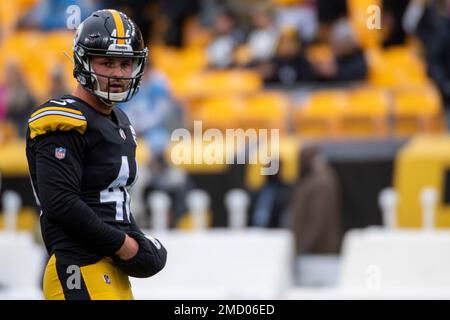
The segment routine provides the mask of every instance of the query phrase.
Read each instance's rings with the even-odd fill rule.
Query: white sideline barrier
[[[284,299],[389,299],[393,300],[402,299],[414,300],[419,299],[450,299],[450,254],[450,230],[442,230],[388,229],[377,227],[349,230],[344,237],[340,261],[337,287],[319,288],[293,287],[287,290],[283,296]]]
[[[281,297],[283,292],[293,284],[294,259],[295,255],[293,237],[290,231],[285,230],[249,229],[240,230],[220,229],[193,232],[173,230],[162,232],[149,231],[145,234],[159,239],[168,250],[167,266],[160,273],[149,279],[142,279],[130,278],[135,299],[275,299]]]
[[[40,299],[40,293],[39,285],[45,257],[44,249],[35,243],[30,233],[26,232],[0,232],[0,299]]]
[[[450,257],[447,253],[450,248],[450,232],[446,230],[389,230],[378,228],[369,228],[362,230],[351,230],[345,236],[341,255],[338,287],[293,287],[293,273],[294,252],[292,234],[285,230],[248,229],[244,230],[215,229],[201,232],[170,231],[162,232],[145,232],[149,235],[159,238],[168,250],[168,261],[165,269],[150,279],[131,279],[135,299],[325,299],[450,299]],[[0,232],[0,299],[42,299],[42,294],[38,285],[43,266],[44,250],[34,243],[31,234],[23,233]],[[302,266],[301,270],[312,271],[309,264]]]
[[[41,289],[37,287],[35,288],[28,287],[26,288],[11,288],[3,290],[0,290],[0,301],[3,300],[44,300],[44,297]]]
[[[446,230],[432,230],[428,231],[416,230],[389,230],[378,228],[369,228],[365,230],[352,230],[347,233],[344,239],[342,250],[341,271],[339,285],[345,287],[377,289],[381,290],[388,289],[418,288],[434,290],[450,289],[450,254],[450,232]]]

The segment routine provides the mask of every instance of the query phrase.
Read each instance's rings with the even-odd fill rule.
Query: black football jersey
[[[51,99],[33,111],[28,121],[27,143],[26,151],[32,185],[40,210],[40,219],[43,238],[49,253],[57,253],[73,259],[77,263],[92,263],[104,256],[112,255],[123,243],[125,232],[138,229],[131,214],[129,189],[137,179],[136,146],[136,135],[125,113],[115,105],[110,115],[101,114],[77,97],[68,95],[58,99]]]

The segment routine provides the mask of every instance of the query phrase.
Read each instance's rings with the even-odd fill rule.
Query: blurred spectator
[[[275,57],[266,63],[262,63],[256,67],[262,75],[266,83],[276,83],[290,85],[300,81],[309,81],[313,80],[313,71],[311,65],[304,56],[302,49],[302,44],[299,36],[296,30],[291,29],[283,32],[278,41]]]
[[[299,182],[294,189],[289,211],[290,217],[290,227],[294,232],[297,254],[323,254],[338,253],[340,248],[341,235],[340,214],[340,193],[336,174],[323,156],[320,155],[316,147],[312,146],[303,148],[300,161],[302,165]]]
[[[250,20],[250,15],[253,10],[261,6],[272,6],[272,0],[202,0],[202,20],[205,26],[209,27],[213,25],[215,17],[214,13],[224,8],[225,8],[232,13],[235,23],[244,31],[248,34],[250,30],[251,21]]]
[[[166,35],[166,44],[170,46],[183,47],[183,29],[188,19],[199,14],[200,8],[200,0],[166,0],[161,3],[163,3],[163,10],[167,16],[168,28]]]
[[[75,5],[79,7],[81,16],[79,21],[82,21],[90,15],[94,11],[100,8],[98,0],[42,0],[37,3],[35,7],[19,20],[17,28],[38,28],[46,31],[54,29],[60,29],[67,28],[67,20],[72,13],[68,13],[67,9],[71,6]]]
[[[347,0],[335,0],[331,1],[327,0],[317,0],[317,12],[318,18],[320,23],[328,24],[332,24],[337,20],[343,17],[347,17]]]
[[[214,21],[213,18],[218,6],[218,0],[201,0],[200,3],[199,16],[200,24],[205,27],[209,27],[212,26]]]
[[[6,67],[6,102],[7,108],[6,115],[6,119],[10,120],[17,128],[20,137],[24,137],[26,130],[26,122],[30,112],[36,103],[35,99],[32,94],[27,85],[23,75],[20,69],[14,62],[9,62]]]
[[[331,1],[327,0],[317,0],[317,16],[319,25],[316,40],[321,41],[326,41],[329,37],[329,33],[332,25],[336,20],[347,17],[348,13],[347,6],[347,0],[335,0]]]
[[[293,28],[297,30],[303,43],[310,43],[315,39],[318,27],[317,10],[316,5],[314,0],[303,0],[300,4],[293,1],[283,4],[284,5],[278,4],[275,10],[275,15],[276,25],[279,30],[282,30],[288,28]],[[327,1],[331,3],[335,1]]]
[[[415,5],[417,11],[421,11],[418,13],[420,16],[419,21],[413,30],[419,39],[424,43],[425,50],[429,44],[433,44],[440,35],[446,26],[446,22],[448,19],[450,7],[450,0],[430,0],[425,2],[421,1],[413,1],[416,2],[420,2]]]
[[[443,1],[436,1],[428,5],[420,21],[416,32],[424,44],[428,70],[428,74],[436,83],[440,91],[447,110],[450,110],[450,64],[450,20],[449,16],[450,8],[450,1],[445,0]]]
[[[119,11],[123,12],[131,18],[139,27],[141,31],[144,41],[144,43],[148,43],[150,40],[152,31],[154,27],[162,6],[163,1],[159,0],[135,0],[131,1],[127,0],[100,0],[103,8],[115,9]],[[189,3],[189,0],[184,2]]]
[[[71,90],[66,86],[66,82],[64,78],[64,70],[62,65],[56,65],[52,71],[50,80],[51,82],[51,86],[49,96],[52,97],[61,97],[66,94]]]
[[[384,34],[383,47],[388,47],[394,45],[404,44],[406,39],[406,34],[403,28],[403,16],[410,0],[383,0],[382,22]]]
[[[402,19],[402,23],[403,29],[407,34],[412,35],[417,32],[419,22],[425,14],[426,10],[430,5],[431,1],[425,0],[411,0],[408,5],[406,9]]]
[[[279,35],[278,29],[274,26],[273,13],[270,7],[266,6],[258,6],[250,14],[252,29],[248,37],[248,45],[250,50],[250,54],[253,60],[258,61],[268,61],[274,56]]]
[[[243,42],[244,38],[244,34],[237,28],[235,19],[231,12],[226,10],[219,10],[215,15],[213,27],[213,39],[207,48],[207,54],[210,67],[217,68],[227,68],[232,66],[233,62],[233,55],[234,51],[239,44]]]
[[[252,196],[251,220],[250,223],[253,226],[269,228],[277,228],[286,227],[287,209],[288,199],[290,195],[290,187],[280,179],[279,171],[276,175],[269,175],[266,183],[261,189]]]
[[[364,53],[357,43],[351,26],[347,19],[340,19],[333,24],[330,34],[330,43],[334,58],[326,60],[320,60],[313,63],[316,79],[322,81],[345,81],[362,80],[366,78],[368,70],[366,59]]]
[[[149,66],[145,74],[139,91],[131,102],[124,103],[119,105],[127,114],[138,136],[142,136],[150,148],[153,155],[159,156],[163,153],[169,141],[171,131],[176,128],[182,126],[182,114],[181,110],[171,94],[166,78],[156,70]]]

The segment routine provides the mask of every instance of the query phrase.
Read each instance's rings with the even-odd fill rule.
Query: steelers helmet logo
[[[103,274],[103,278],[106,284],[111,284],[111,280],[110,278],[107,274]]]

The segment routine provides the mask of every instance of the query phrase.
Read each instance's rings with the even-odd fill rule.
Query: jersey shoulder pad
[[[86,118],[81,111],[72,104],[70,99],[51,99],[36,109],[31,115],[28,121],[29,130],[31,139],[44,134],[55,131],[67,131],[74,130],[83,135],[87,127],[87,122]]]

